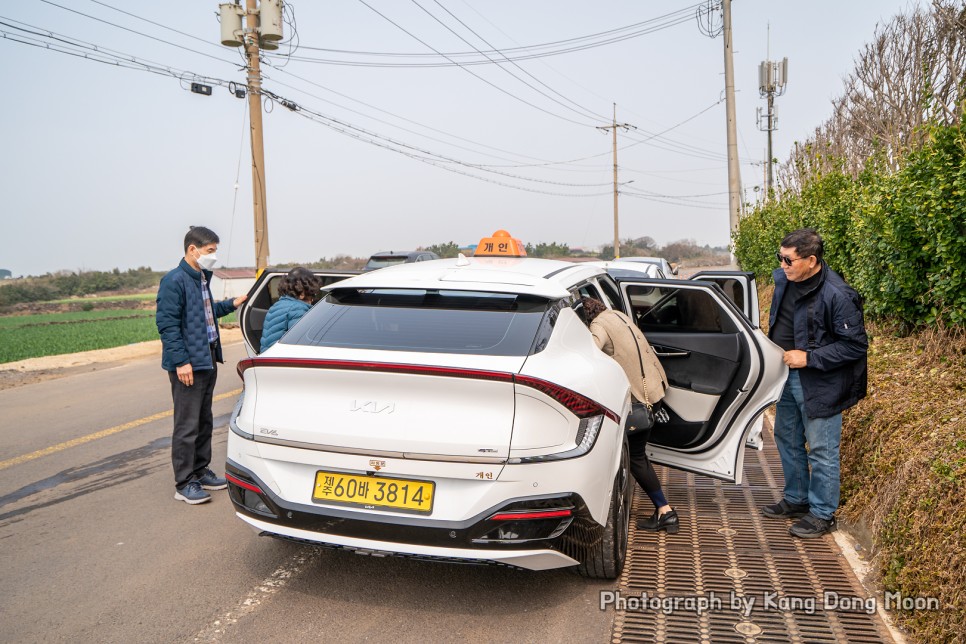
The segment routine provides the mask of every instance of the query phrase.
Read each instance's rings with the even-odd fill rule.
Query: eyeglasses
[[[779,252],[776,252],[776,258],[781,265],[783,263],[787,266],[791,267],[795,261],[797,261],[808,258],[791,258],[787,256],[783,255]]]

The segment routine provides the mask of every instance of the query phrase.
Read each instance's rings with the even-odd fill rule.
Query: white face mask
[[[197,261],[200,267],[206,270],[211,270],[217,262],[217,258],[215,252],[210,254],[199,254]]]

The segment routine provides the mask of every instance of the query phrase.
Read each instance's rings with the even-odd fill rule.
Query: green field
[[[158,339],[154,310],[113,309],[75,312],[0,317],[0,363],[12,362],[29,358],[116,347],[139,342]],[[220,319],[221,324],[235,323],[235,313]]]
[[[110,296],[91,296],[80,298],[76,297],[57,300],[51,300],[50,303],[61,304],[65,303],[88,302],[95,304],[108,302],[127,301],[156,301],[156,293],[142,293],[140,294],[114,295]]]

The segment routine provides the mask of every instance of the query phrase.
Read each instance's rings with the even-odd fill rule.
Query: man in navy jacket
[[[215,253],[220,239],[212,230],[200,226],[190,228],[184,239],[185,254],[178,267],[166,274],[161,280],[157,298],[156,324],[162,341],[162,367],[168,372],[174,404],[172,454],[176,490],[174,498],[189,504],[199,504],[211,500],[206,490],[226,489],[228,483],[210,469],[213,422],[212,403],[217,374],[217,363],[223,361],[217,318],[230,314],[246,299],[247,295],[214,303],[210,289],[211,269],[217,260]]]
[[[789,368],[789,375],[777,406],[774,433],[782,464],[784,479],[783,499],[778,503],[762,507],[761,512],[768,518],[800,518],[788,531],[794,536],[804,538],[819,537],[835,529],[835,512],[839,504],[840,482],[839,470],[842,411],[852,406],[865,396],[867,385],[867,340],[860,296],[823,261],[824,248],[822,238],[812,229],[799,229],[785,236],[777,255],[781,268],[774,272],[775,289],[770,313],[769,338],[785,350],[784,361]]]

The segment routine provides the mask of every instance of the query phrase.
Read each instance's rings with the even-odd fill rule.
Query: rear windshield
[[[506,356],[525,356],[531,352],[535,336],[550,302],[545,298],[516,294],[447,290],[399,289],[334,289],[306,315],[283,339],[282,343],[329,347]]]
[[[401,256],[371,257],[364,268],[370,269],[383,268],[393,265],[406,263],[408,257],[403,255]]]

